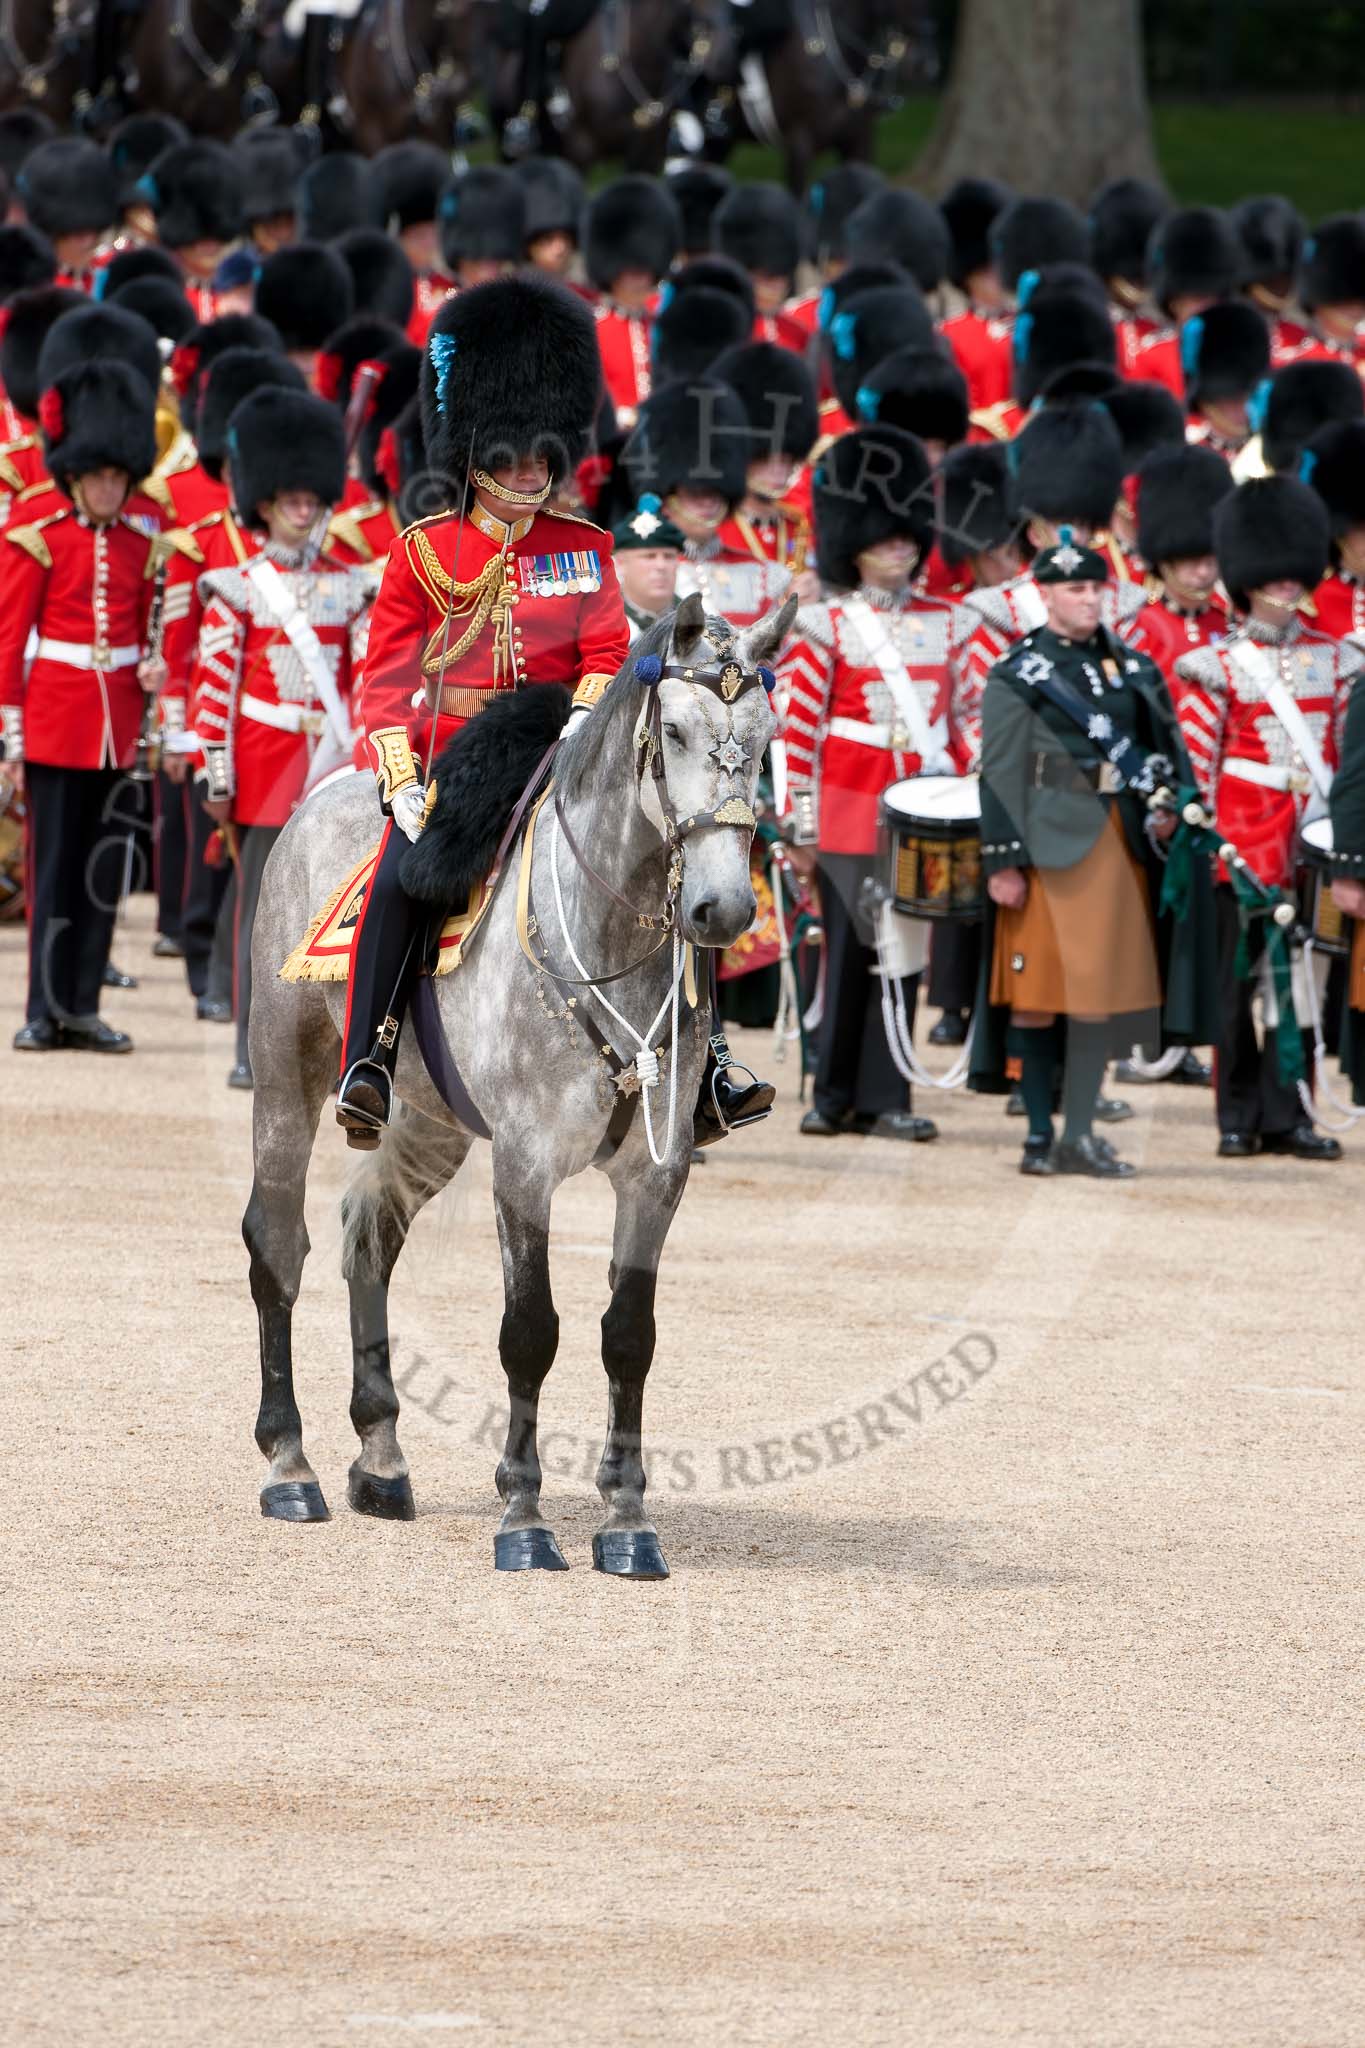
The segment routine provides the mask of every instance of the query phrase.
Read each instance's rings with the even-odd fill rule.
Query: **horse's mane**
[[[585,782],[597,773],[604,759],[617,749],[626,754],[641,705],[641,686],[636,675],[636,662],[651,654],[665,662],[672,642],[675,608],[664,615],[631,646],[624,663],[598,703],[593,715],[584,721],[562,742],[555,766],[555,782],[567,798],[579,794]],[[727,620],[707,614],[702,636],[722,660],[734,647],[736,634]]]

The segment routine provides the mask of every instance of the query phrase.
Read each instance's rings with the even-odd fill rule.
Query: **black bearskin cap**
[[[423,352],[406,341],[396,344],[376,360],[384,372],[380,380],[371,390],[358,445],[359,466],[367,484],[380,495],[390,490],[396,497],[398,488],[381,466],[381,441],[409,410],[416,412]],[[418,419],[417,432],[420,445],[420,423]]]
[[[126,285],[153,276],[183,288],[184,274],[182,267],[168,251],[155,244],[142,244],[120,250],[95,277],[93,297],[100,301],[109,299]]]
[[[1175,299],[1189,297],[1217,300],[1233,297],[1239,286],[1243,259],[1240,241],[1230,214],[1213,206],[1194,206],[1172,211],[1154,228],[1148,254],[1148,269],[1151,297],[1170,315]]]
[[[939,348],[895,349],[874,366],[856,394],[859,421],[869,424],[885,424],[911,434],[923,442],[943,442],[951,449],[966,439],[969,423],[969,400],[966,380],[952,357]]]
[[[1300,480],[1309,484],[1326,506],[1334,540],[1351,528],[1365,526],[1365,420],[1334,422],[1314,434],[1304,450],[1299,465]]]
[[[243,526],[260,527],[258,508],[286,490],[312,490],[325,505],[336,506],[345,490],[346,462],[342,421],[335,408],[310,393],[266,385],[245,398],[231,414],[226,435],[227,466],[235,516]]]
[[[1169,388],[1159,382],[1139,379],[1117,381],[1111,390],[1101,395],[1101,401],[1118,429],[1122,445],[1124,475],[1131,475],[1149,453],[1158,448],[1185,446],[1186,420],[1184,410]]]
[[[32,227],[20,224],[2,224],[0,228],[0,304],[8,303],[16,293],[36,290],[51,284],[56,272],[56,258],[51,246],[44,236]]]
[[[414,292],[413,269],[399,242],[378,228],[357,228],[339,237],[334,247],[351,272],[356,309],[406,328],[411,315]]]
[[[1276,473],[1294,471],[1303,447],[1320,428],[1333,422],[1365,418],[1365,392],[1356,371],[1348,362],[1310,359],[1286,365],[1272,376],[1258,411],[1264,461]]]
[[[257,313],[278,328],[286,351],[306,351],[323,348],[328,337],[350,318],[354,308],[354,287],[349,267],[333,247],[320,243],[302,241],[279,250],[267,258],[258,275],[255,299]]]
[[[1272,476],[1250,480],[1229,492],[1218,504],[1212,518],[1213,539],[1222,580],[1237,610],[1246,611],[1251,593],[1273,582],[1293,580],[1311,589],[1323,578],[1329,562],[1330,528],[1326,506],[1311,488],[1290,476]]]
[[[793,278],[801,256],[802,224],[799,206],[789,191],[773,182],[735,184],[718,206],[712,218],[712,248],[740,265],[748,273]]]
[[[379,225],[398,231],[435,219],[440,195],[451,173],[450,156],[434,145],[417,140],[404,140],[389,145],[377,152],[370,164],[376,182],[380,209]]]
[[[1087,294],[1041,289],[1031,295],[1027,307],[1015,317],[1013,336],[1013,374],[1015,397],[1025,408],[1046,389],[1059,371],[1081,363],[1092,363],[1111,371],[1116,367],[1117,351],[1114,325],[1106,309]]]
[[[138,180],[164,151],[189,141],[189,130],[172,115],[148,111],[129,115],[112,129],[108,145],[108,155],[116,176],[118,206],[122,211],[146,202],[145,195],[136,190]]]
[[[702,287],[676,293],[658,313],[651,334],[651,356],[654,381],[660,384],[681,380],[697,380],[707,375],[715,356],[747,338],[753,325],[740,301],[729,292]]]
[[[929,348],[936,344],[932,316],[916,285],[908,284],[863,291],[842,302],[828,329],[830,371],[839,402],[850,419],[857,416],[857,392],[874,366],[895,349],[904,347]]]
[[[176,345],[185,340],[197,325],[194,312],[180,286],[168,278],[147,275],[120,286],[116,291],[106,294],[100,303],[135,314],[146,321],[160,340]]]
[[[303,373],[283,355],[247,347],[228,348],[214,358],[202,379],[193,430],[199,459],[207,473],[216,481],[222,481],[229,421],[237,406],[258,389],[276,387],[302,393],[308,390]]]
[[[296,179],[295,204],[299,240],[327,244],[357,228],[384,228],[386,219],[384,195],[374,163],[350,151],[330,153],[311,162]]]
[[[308,145],[299,138],[299,130],[267,128],[243,130],[232,145],[241,178],[243,218],[248,225],[275,217],[296,212],[295,187],[311,160]]]
[[[495,470],[517,456],[542,451],[556,481],[577,465],[591,431],[599,400],[601,375],[594,320],[587,303],[563,285],[546,278],[524,275],[496,279],[458,293],[442,306],[430,331],[421,377],[423,423],[430,462],[454,482],[457,493],[471,466]]]
[[[243,182],[239,159],[223,144],[206,140],[192,140],[163,151],[138,182],[138,194],[146,199],[156,217],[158,238],[169,249],[181,248],[200,241],[232,242],[241,234],[244,223],[242,200]]]
[[[818,266],[822,269],[830,262],[846,259],[846,229],[849,218],[865,200],[885,188],[886,179],[880,171],[867,163],[843,162],[832,167],[812,187],[807,198],[808,240]]]
[[[1233,209],[1233,221],[1241,244],[1244,284],[1292,289],[1299,267],[1305,235],[1303,216],[1287,198],[1276,194],[1245,199]]]
[[[1061,200],[1024,197],[1015,200],[994,219],[990,232],[990,248],[1006,289],[1013,291],[1025,273],[1059,261],[1088,263],[1090,238],[1086,221],[1076,208]]]
[[[1110,522],[1123,482],[1123,453],[1118,429],[1101,402],[1068,402],[1042,408],[1029,419],[1010,447],[1014,481],[1014,506],[1021,521],[1036,516],[1058,525],[1073,522],[1101,530]]]
[[[377,360],[406,339],[403,330],[394,323],[362,313],[346,323],[328,338],[325,348],[316,357],[312,384],[318,396],[340,407],[344,414],[348,405],[356,372],[363,362]]]
[[[952,568],[960,567],[974,556],[1005,545],[1016,532],[1007,449],[1003,445],[962,446],[949,452],[939,471],[940,498],[937,533],[939,549],[945,563]]]
[[[1268,324],[1258,308],[1243,298],[1219,301],[1185,322],[1180,332],[1180,348],[1187,398],[1193,407],[1210,400],[1247,397],[1269,373],[1271,340]]]
[[[940,202],[940,210],[948,228],[951,244],[950,277],[961,288],[971,274],[990,267],[995,261],[990,242],[992,224],[1010,204],[1013,196],[1009,187],[990,177],[964,177],[957,180]]]
[[[948,272],[953,257],[949,230],[941,210],[920,195],[901,187],[887,187],[864,200],[847,219],[844,232],[845,252],[850,263],[894,261],[909,271],[924,292],[934,290]]]
[[[1170,211],[1170,203],[1158,187],[1140,178],[1124,177],[1108,181],[1095,195],[1090,204],[1091,260],[1096,271],[1106,281],[1117,280],[1138,290],[1146,283],[1148,254],[1153,232]]]
[[[1168,562],[1201,557],[1213,553],[1213,517],[1216,506],[1236,487],[1229,464],[1210,447],[1160,446],[1147,455],[1138,469],[1136,499],[1138,549],[1146,562],[1155,569]]]
[[[57,127],[49,117],[32,107],[19,106],[0,113],[0,174],[13,184],[21,167],[39,146],[58,137]]]
[[[746,333],[752,329],[756,312],[754,287],[749,274],[730,258],[715,253],[693,258],[671,273],[662,285],[659,297],[659,313],[665,313],[678,297],[693,289],[724,292],[733,297],[745,311]]]
[[[115,360],[84,360],[72,363],[45,389],[39,406],[48,471],[64,491],[73,479],[106,466],[123,469],[135,487],[152,469],[156,460],[155,391],[125,363]]]
[[[160,382],[162,363],[156,332],[144,318],[130,311],[87,302],[78,309],[66,313],[52,325],[42,345],[37,372],[40,390],[45,389],[71,368],[98,359],[121,362],[138,374],[155,398]]]
[[[681,243],[681,221],[678,208],[666,184],[644,174],[628,173],[607,184],[592,198],[585,216],[584,261],[589,280],[600,290],[607,293],[625,271],[639,271],[661,280],[670,269]]]
[[[664,500],[679,487],[718,492],[732,511],[745,495],[749,458],[749,426],[742,403],[728,387],[713,382],[705,384],[676,384],[659,387],[646,401],[622,453],[622,462],[634,501],[649,491]]]
[[[524,234],[527,247],[539,238],[554,233],[567,234],[577,242],[586,200],[584,181],[576,168],[562,157],[532,156],[518,162],[512,168],[524,191]]]
[[[1321,221],[1304,247],[1300,294],[1307,309],[1365,301],[1365,222],[1358,213],[1339,213]]]
[[[814,472],[813,507],[817,551],[823,580],[839,589],[853,589],[860,583],[857,555],[891,538],[908,537],[917,544],[922,558],[932,544],[935,526],[934,494],[928,456],[914,436],[887,425],[867,424],[839,437],[825,452]]]
[[[26,420],[36,420],[40,392],[39,367],[41,352],[48,334],[59,319],[74,311],[84,311],[90,303],[84,294],[74,288],[47,286],[17,294],[0,315],[4,325],[0,337],[0,383],[15,410]]]
[[[198,404],[203,380],[215,360],[230,348],[248,348],[282,354],[283,346],[279,332],[272,323],[255,314],[229,314],[199,325],[173,353],[169,373],[181,400],[182,417],[191,420]]]
[[[789,350],[771,343],[744,341],[716,357],[711,374],[739,397],[751,431],[750,462],[781,453],[803,463],[819,436],[819,405],[814,381],[803,360]]]
[[[452,273],[461,261],[520,263],[524,254],[526,206],[525,188],[512,170],[500,165],[475,166],[446,184],[437,207],[442,260]]]
[[[679,168],[665,173],[665,184],[677,207],[681,223],[680,253],[685,256],[699,255],[711,249],[712,243],[711,227],[715,211],[733,187],[733,176],[719,164],[698,161],[685,163]]]
[[[106,155],[94,142],[67,137],[41,143],[25,160],[14,183],[31,225],[53,240],[66,235],[101,232],[116,219],[116,203]]]

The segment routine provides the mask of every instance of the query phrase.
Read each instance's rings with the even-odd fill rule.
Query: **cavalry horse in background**
[[[127,50],[133,99],[137,106],[176,114],[194,134],[228,142],[249,122],[296,118],[301,106],[298,45],[281,32],[285,0],[147,0],[137,11]]]
[[[415,1512],[407,1464],[399,1447],[387,1317],[388,1282],[415,1215],[456,1173],[482,1130],[492,1141],[493,1194],[506,1290],[499,1349],[509,1391],[509,1431],[495,1481],[504,1506],[494,1552],[499,1568],[565,1568],[540,1504],[537,1405],[559,1341],[548,1263],[551,1199],[562,1182],[596,1164],[615,1189],[616,1217],[601,1349],[608,1382],[608,1430],[596,1481],[608,1512],[592,1546],[596,1567],[622,1577],[657,1578],[668,1573],[643,1497],[642,1396],[654,1349],[658,1260],[692,1163],[694,1109],[707,1055],[709,974],[695,975],[695,950],[728,947],[749,924],[756,908],[749,867],[758,766],[775,730],[769,664],[791,626],[797,599],[740,634],[691,597],[642,639],[592,712],[557,744],[547,792],[514,830],[499,808],[493,844],[506,857],[457,971],[420,979],[399,1051],[394,1118],[348,1188],[343,1204],[343,1269],[349,1286],[354,1378],[350,1412],[361,1446],[348,1478],[351,1507],[374,1516],[410,1520]],[[262,1395],[255,1440],[270,1465],[261,1510],[283,1520],[326,1520],[327,1508],[305,1448],[292,1374],[291,1317],[309,1244],[303,1211],[310,1149],[338,1069],[345,985],[281,978],[280,970],[324,901],[336,902],[374,844],[378,817],[371,779],[355,775],[320,790],[298,810],[270,854],[253,940],[254,1181],[243,1224],[260,1335]],[[471,811],[497,760],[506,769],[507,726],[525,710],[543,724],[517,789],[544,753],[542,688],[493,705],[452,740],[437,769],[437,810],[411,853],[432,866],[444,801],[443,771],[463,751]],[[447,908],[462,907],[469,880],[451,874]],[[461,831],[462,804],[453,800],[443,830]]]
[[[337,64],[337,80],[349,111],[347,139],[367,155],[399,139],[418,138],[448,150],[479,140],[487,131],[486,119],[474,104],[480,81],[480,52],[486,35],[487,0],[374,0],[348,28],[347,40]]]
[[[96,17],[96,0],[0,0],[0,111],[28,104],[51,118],[60,130],[69,127],[75,114],[78,95],[89,93],[92,75],[92,51]]]

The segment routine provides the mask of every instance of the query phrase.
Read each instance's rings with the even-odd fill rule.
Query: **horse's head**
[[[678,908],[683,936],[700,945],[722,948],[733,943],[751,922],[756,907],[749,869],[756,788],[762,757],[775,733],[770,662],[776,655],[798,608],[795,595],[747,631],[736,632],[725,620],[707,615],[699,595],[687,597],[675,612],[665,652],[639,665],[648,696],[637,727],[642,808],[657,830],[682,850]]]

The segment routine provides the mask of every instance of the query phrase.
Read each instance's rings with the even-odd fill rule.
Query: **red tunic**
[[[782,347],[802,357],[806,356],[812,331],[793,318],[790,312],[784,309],[774,314],[757,313],[751,335],[751,341],[766,343]]]
[[[1180,356],[1179,336],[1175,328],[1167,323],[1159,325],[1147,316],[1125,316],[1117,322],[1118,364],[1121,375],[1127,378],[1158,382],[1166,386],[1183,405],[1185,399],[1185,382]]]
[[[35,492],[35,487],[50,486],[51,480],[46,471],[41,437],[36,431],[26,432],[21,430],[0,448],[0,526],[7,523],[27,494]],[[6,410],[12,412],[7,403]]]
[[[22,709],[25,760],[74,770],[127,766],[133,756],[145,699],[135,670],[142,653],[152,585],[148,573],[153,540],[123,517],[107,526],[95,527],[65,501],[38,517],[8,526],[3,537],[5,604],[0,609],[0,707]],[[25,674],[25,657],[30,631],[38,635],[33,661]]]
[[[652,387],[650,346],[651,324],[647,313],[626,313],[607,301],[600,301],[593,309],[604,381],[621,426],[633,425],[640,406],[649,395]]]
[[[823,292],[818,292],[791,299],[783,310],[785,319],[800,329],[807,345],[819,330],[819,315]]]
[[[417,347],[424,349],[432,323],[441,307],[456,288],[455,280],[443,271],[431,270],[417,273],[414,277],[413,305],[407,328],[408,339]]]
[[[1161,670],[1178,706],[1180,687],[1175,674],[1178,659],[1195,648],[1218,643],[1230,630],[1226,607],[1217,599],[1196,613],[1181,609],[1161,593],[1146,603],[1135,619],[1129,637],[1137,648],[1149,655]]]
[[[219,506],[167,534],[168,554],[162,604],[162,657],[169,673],[161,694],[163,736],[181,732],[186,726],[190,684],[202,618],[199,578],[208,569],[229,567],[256,552],[258,543],[237,524],[228,508],[226,486],[219,485]],[[171,743],[171,751],[182,750]]]
[[[367,490],[356,503],[343,502],[343,507],[333,515],[328,531],[328,552],[335,559],[347,564],[364,565],[384,558],[401,529],[393,504]]]
[[[866,605],[887,630],[944,756],[960,772],[967,756],[952,726],[954,650],[960,627],[953,605],[912,596],[900,609],[871,604],[866,591],[853,600],[835,595],[828,603],[803,608],[779,666],[779,702],[783,705],[789,805],[800,823],[803,808],[814,807],[820,850],[834,854],[874,855],[879,845],[878,801],[889,784],[923,771],[926,766],[903,729],[892,692],[865,639],[858,612]],[[945,772],[942,759],[927,765],[935,772]]]
[[[719,559],[730,561],[765,561],[779,564],[797,574],[809,563],[812,552],[812,533],[810,520],[800,506],[789,501],[780,501],[772,510],[752,517],[741,512],[722,523],[715,535],[720,545]]]
[[[584,520],[540,512],[506,527],[474,507],[464,520],[447,513],[409,528],[391,543],[372,617],[356,722],[365,736],[402,727],[418,757],[425,756],[438,669],[443,695],[435,742],[437,750],[498,691],[526,683],[556,683],[573,687],[588,677],[613,678],[624,661],[630,639],[609,534]],[[443,668],[440,655],[453,578],[465,594],[455,600]]]
[[[1351,635],[1365,647],[1365,583],[1336,568],[1318,585],[1313,595],[1313,606],[1316,629],[1337,641]]]
[[[945,320],[940,330],[967,382],[969,409],[983,411],[1010,400],[1013,382],[1013,314],[1003,313],[986,314],[970,309]]]

